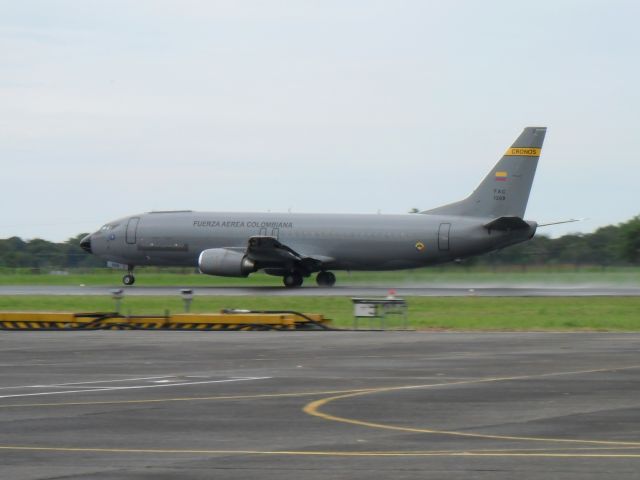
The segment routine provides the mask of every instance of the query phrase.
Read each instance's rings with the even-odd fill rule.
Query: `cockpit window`
[[[100,228],[101,233],[102,232],[105,232],[117,228],[119,224],[115,223],[113,224],[106,224]]]

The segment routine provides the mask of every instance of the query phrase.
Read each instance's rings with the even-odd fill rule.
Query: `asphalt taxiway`
[[[567,479],[636,478],[640,465],[640,333],[259,332],[93,331],[89,332],[1,332],[0,337],[0,471],[3,479],[81,479],[339,478],[360,479],[447,478],[514,479],[550,478]]]
[[[567,285],[528,285],[516,286],[496,285],[492,286],[482,285],[470,285],[451,285],[435,286],[431,285],[369,286],[336,286],[329,288],[310,286],[292,289],[281,287],[203,287],[177,286],[173,287],[125,286],[118,285],[110,287],[76,286],[0,286],[0,296],[35,295],[69,295],[100,296],[109,295],[114,288],[122,288],[126,295],[137,296],[169,296],[179,294],[182,288],[192,288],[195,295],[210,296],[334,296],[357,297],[385,296],[391,288],[400,296],[429,296],[433,297],[470,296],[502,297],[513,296],[525,296],[548,297],[556,296],[569,297],[600,296],[640,296],[640,285],[622,286],[600,285],[583,286]]]

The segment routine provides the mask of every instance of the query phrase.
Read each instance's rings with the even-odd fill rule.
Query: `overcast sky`
[[[0,1],[0,153],[1,176],[0,238],[15,236],[61,241],[121,216],[152,210],[181,209],[240,211],[403,213],[414,207],[425,209],[463,198],[474,188],[526,125],[549,127],[526,217],[542,222],[587,216],[584,222],[544,230],[554,236],[570,231],[589,232],[602,225],[625,221],[640,213],[640,56],[640,3],[633,1],[378,1],[372,0],[210,1]]]

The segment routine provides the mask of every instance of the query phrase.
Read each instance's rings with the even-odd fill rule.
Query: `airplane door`
[[[279,229],[277,228],[273,228],[271,232],[271,236],[277,239],[278,239],[279,233]]]
[[[136,242],[137,229],[140,218],[135,216],[134,218],[130,218],[127,224],[126,233],[126,244],[135,244]]]
[[[439,228],[438,237],[438,247],[440,251],[449,251],[449,242],[451,223],[442,223]]]
[[[266,227],[262,227],[259,231],[259,236],[267,236],[267,231]]]

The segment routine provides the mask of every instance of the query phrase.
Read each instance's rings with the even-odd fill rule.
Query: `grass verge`
[[[510,297],[506,298],[466,297],[408,297],[410,328],[425,329],[485,330],[549,330],[640,331],[640,297],[592,297],[576,298]],[[192,305],[192,312],[216,312],[224,308],[237,308],[257,310],[294,310],[309,313],[320,313],[334,320],[334,326],[347,328],[353,325],[351,299],[343,297],[196,297]],[[107,297],[67,296],[0,296],[0,310],[33,311],[112,311],[114,307],[113,301]],[[122,313],[135,315],[146,314],[162,314],[167,310],[179,313],[183,308],[181,298],[176,297],[128,297],[123,300]],[[399,326],[399,319],[391,317],[388,326]],[[361,320],[361,326],[369,325]]]

